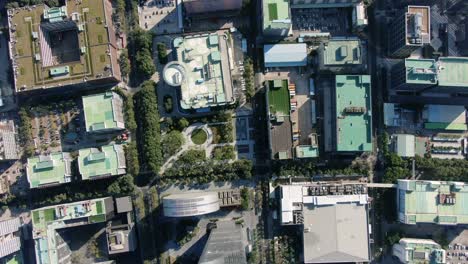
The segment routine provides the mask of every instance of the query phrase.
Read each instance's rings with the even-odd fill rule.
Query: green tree
[[[125,11],[125,0],[115,0],[115,4],[116,10],[117,13],[121,13]]]
[[[147,167],[151,171],[156,174],[158,173],[163,161],[161,146],[161,139],[159,119],[159,113],[157,107],[156,86],[154,82],[150,81],[146,81],[141,85],[141,89],[135,96],[135,108],[137,113],[138,111],[137,121],[139,125],[139,132],[140,154],[141,160]]]
[[[133,141],[126,145],[125,150],[126,159],[127,167],[127,173],[134,176],[134,177],[138,175],[140,170],[138,155],[137,145],[135,141]]]
[[[250,58],[246,58],[244,61],[244,72],[243,76],[245,81],[246,90],[246,94],[248,98],[252,98],[255,94],[254,75],[253,63],[251,59]]]
[[[137,128],[137,124],[135,118],[134,108],[134,104],[132,95],[128,95],[125,101],[125,105],[124,103],[125,109],[125,121],[127,129],[133,133],[135,133],[135,132]]]
[[[165,95],[163,99],[164,103],[164,109],[166,113],[171,113],[173,110],[173,100],[171,96],[169,95]]]
[[[186,128],[190,125],[189,121],[185,118],[180,118],[182,119],[179,119],[177,123],[178,123],[178,126],[180,130],[182,130]]]
[[[24,154],[26,157],[30,157],[35,154],[33,153],[35,152],[34,145],[32,137],[32,132],[31,119],[28,112],[27,112],[26,108],[22,107],[18,112],[20,121],[19,132],[19,139],[20,143],[24,146]]]
[[[108,186],[107,191],[110,195],[117,197],[131,195],[133,194],[135,190],[135,186],[133,182],[133,178],[132,176],[127,174],[118,178],[115,182]]]
[[[174,155],[182,146],[185,142],[185,140],[181,132],[177,131],[178,130],[174,130],[163,136],[162,142],[162,150],[166,157],[168,157]]]
[[[152,35],[148,32],[143,30],[143,29],[137,28],[139,29],[134,30],[130,35],[133,40],[134,49],[139,51],[144,50],[151,51],[152,49]]]
[[[141,50],[137,52],[136,57],[137,69],[138,73],[142,75],[144,78],[148,78],[152,76],[155,73],[156,69],[152,59],[150,51],[146,50]]]
[[[163,43],[158,43],[157,45],[158,59],[161,64],[166,64],[168,62],[167,49],[166,45]]]
[[[387,183],[396,183],[397,180],[406,178],[411,175],[411,173],[409,169],[401,167],[390,167],[386,169],[384,176],[384,182]]]
[[[391,231],[387,233],[385,237],[385,241],[387,246],[391,246],[397,243],[398,243],[401,238],[402,234],[400,232],[396,231]]]
[[[250,201],[249,192],[248,188],[245,188],[245,187],[241,189],[241,206],[242,210],[247,210],[249,209]]]
[[[233,146],[229,145],[225,146],[217,147],[215,147],[212,153],[213,158],[216,160],[231,160],[235,158],[235,151]]]
[[[126,52],[122,52],[118,60],[122,76],[127,77],[130,72],[130,66],[128,56]]]

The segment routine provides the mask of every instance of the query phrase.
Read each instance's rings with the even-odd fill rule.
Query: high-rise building
[[[116,83],[121,79],[121,75],[118,61],[118,48],[112,18],[112,5],[110,0],[66,0],[64,6],[51,8],[43,4],[12,9],[8,9],[10,59],[12,64],[15,88],[17,93],[21,93],[54,88],[66,87],[70,92],[70,88],[85,88],[111,85]]]
[[[431,32],[430,23],[430,8],[427,6],[408,6],[406,12],[395,18],[388,28],[388,52],[390,56],[398,58],[404,58],[410,56],[411,53],[427,44],[430,44],[430,36]]]
[[[415,103],[422,102],[421,99],[430,97],[432,101],[425,103],[444,104],[464,104],[464,99],[468,94],[468,75],[465,73],[468,72],[468,57],[441,57],[437,60],[431,59],[418,59],[408,58],[404,61],[394,66],[391,71],[391,87],[389,94],[393,101],[401,101],[401,103]]]
[[[68,263],[71,256],[71,250],[66,241],[60,236],[59,231],[69,228],[98,223],[103,223],[115,216],[114,202],[111,196],[105,198],[95,199],[44,207],[37,209],[31,211],[32,225],[32,236],[34,240],[34,246],[36,257],[36,263],[43,264],[47,263],[51,264]]]

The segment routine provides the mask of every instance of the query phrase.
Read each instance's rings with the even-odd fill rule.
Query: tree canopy
[[[140,154],[141,162],[153,173],[157,174],[163,161],[161,146],[161,139],[159,119],[159,114],[157,106],[156,85],[153,81],[146,81],[141,85],[141,89],[135,96],[135,107],[137,114],[137,122],[139,126],[138,136],[139,140]]]

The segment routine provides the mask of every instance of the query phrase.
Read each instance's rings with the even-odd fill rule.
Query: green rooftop
[[[468,224],[468,197],[468,184],[461,182],[422,181],[406,180],[398,180],[398,202],[399,220],[403,223],[409,224],[426,223],[431,223],[447,225]]]
[[[340,39],[331,39],[325,47],[323,55],[324,63],[325,66],[336,65],[354,65],[362,63],[362,52],[363,52],[360,40],[357,38]]]
[[[83,201],[40,208],[31,211],[32,217],[32,232],[35,246],[36,256],[36,262],[39,264],[59,264],[65,256],[66,251],[58,250],[63,247],[56,242],[56,230],[66,228],[73,226],[91,224],[100,222],[104,222],[108,219],[106,215],[114,211],[112,197],[103,198]],[[72,221],[78,219],[80,221]]]
[[[65,183],[71,181],[71,159],[69,153],[53,153],[47,156],[37,156],[27,159],[27,175],[30,186],[30,188],[47,187],[45,186]]]
[[[336,123],[337,135],[336,139],[337,151],[358,151],[356,152],[372,151],[372,126],[371,91],[371,81],[369,75],[336,75]]]
[[[196,109],[212,107],[234,103],[234,98],[232,92],[232,86],[231,73],[229,63],[230,58],[228,53],[229,39],[226,34],[225,30],[210,34],[203,34],[180,37],[173,40],[173,44],[176,50],[177,56],[177,61],[183,69],[183,81],[181,85],[181,106],[185,109]]]
[[[107,145],[109,146],[104,146],[100,149],[94,148],[80,149],[78,157],[78,164],[79,170],[83,180],[94,179],[100,177],[120,175],[125,173],[125,158],[124,151],[121,145]]]
[[[10,25],[15,25],[10,32],[10,40],[14,43],[10,48],[13,55],[14,75],[15,88],[17,92],[25,92],[37,89],[46,89],[70,85],[91,84],[97,80],[101,82],[104,80],[115,83],[120,80],[120,69],[118,65],[117,44],[112,30],[113,24],[111,17],[112,13],[112,6],[110,2],[105,0],[65,0],[64,6],[54,8],[50,8],[42,4],[32,5],[27,8],[8,9],[8,18]],[[52,47],[49,43],[55,43]]]
[[[106,132],[112,130],[120,130],[125,128],[123,114],[123,100],[117,93],[109,91],[104,93],[85,96],[82,97],[83,106],[85,118],[86,130],[88,132]]]
[[[289,28],[291,24],[290,19],[290,8],[288,0],[264,0],[263,3],[263,24],[264,30],[269,29]]]
[[[437,66],[435,60],[431,59],[405,59],[406,77],[406,83],[423,84],[437,84]]]
[[[439,65],[439,86],[463,86],[468,88],[468,57],[442,57],[438,59]]]
[[[288,80],[269,80],[268,83],[268,94],[270,113],[274,115],[279,114],[289,116],[290,112],[290,97],[288,87]]]
[[[299,158],[315,158],[319,156],[319,150],[317,146],[307,145],[303,145],[301,146],[297,146],[295,150],[296,152],[296,157]]]

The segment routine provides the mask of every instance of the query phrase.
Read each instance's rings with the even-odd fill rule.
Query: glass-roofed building
[[[41,264],[51,264],[68,263],[71,254],[71,250],[67,243],[57,231],[67,228],[99,223],[103,223],[114,216],[114,203],[111,197],[89,200],[51,206],[36,209],[31,211],[32,221],[32,237],[34,240],[34,246],[36,258],[36,263]]]

